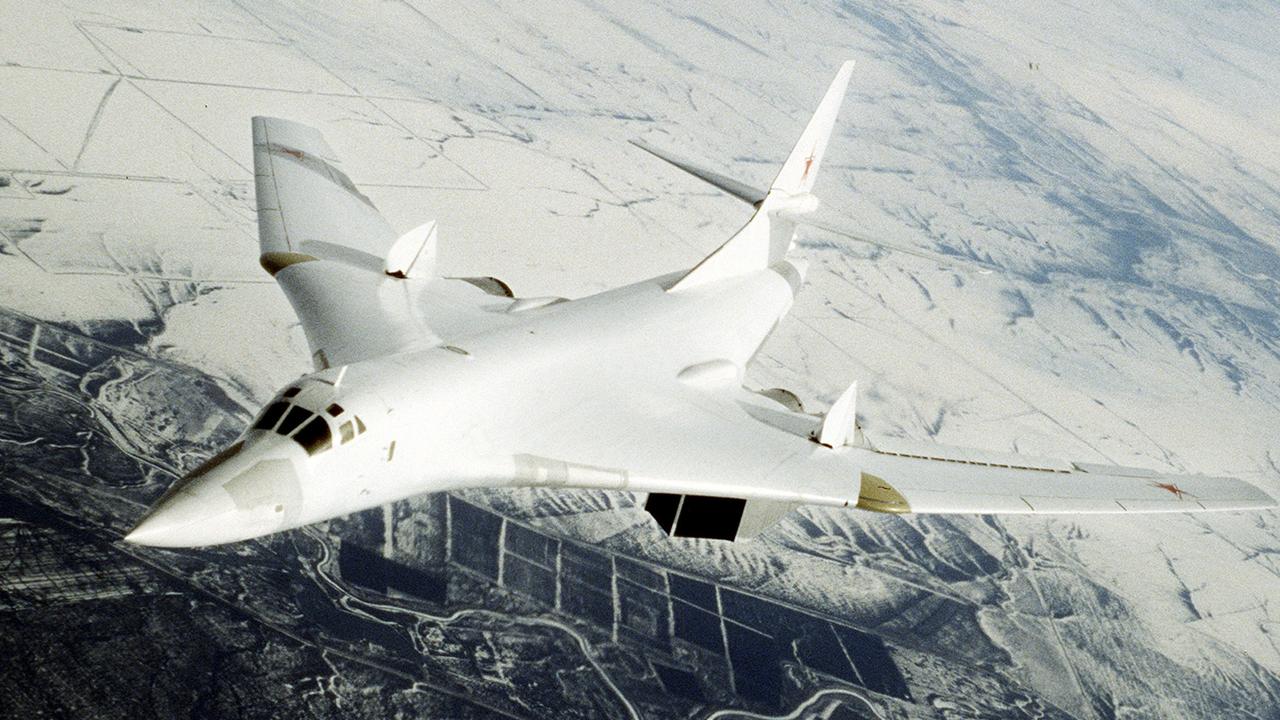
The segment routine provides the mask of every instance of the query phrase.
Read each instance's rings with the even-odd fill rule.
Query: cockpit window
[[[290,401],[302,391],[299,387],[289,387],[281,394],[281,398],[264,409],[252,427],[257,430],[274,431],[278,435],[289,437],[303,446],[311,456],[331,448],[335,445],[334,432],[330,425],[330,417],[346,419],[336,428],[342,444],[352,441],[367,429],[364,423],[358,416],[346,414],[347,410],[337,403],[330,403],[323,414]]]
[[[316,416],[306,424],[292,437],[298,442],[312,455],[328,449],[332,446],[332,437],[327,421],[321,417]]]
[[[276,402],[267,407],[253,427],[256,429],[267,430],[272,429],[276,424],[288,406],[285,402]]]
[[[299,406],[293,406],[285,417],[277,430],[279,433],[287,435],[291,432],[305,419],[312,414],[310,411]]]

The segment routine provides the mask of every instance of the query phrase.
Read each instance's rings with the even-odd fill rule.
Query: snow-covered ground
[[[308,367],[305,343],[284,297],[257,264],[249,116],[275,114],[320,126],[353,179],[400,229],[438,218],[446,274],[500,276],[521,295],[581,295],[695,263],[745,220],[745,208],[628,144],[638,137],[766,185],[841,60],[859,61],[817,195],[868,233],[996,264],[1005,272],[972,275],[810,232],[811,281],[751,375],[757,385],[789,387],[816,408],[859,378],[864,422],[870,433],[1180,471],[1238,475],[1280,494],[1280,98],[1280,57],[1274,52],[1280,9],[1271,2],[1013,6],[997,2],[631,3],[504,1],[457,4],[361,2],[302,7],[291,3],[6,3],[0,11],[0,307],[95,334],[204,371],[249,410]],[[973,663],[973,673],[1008,676],[1076,717],[1216,717],[1241,711],[1274,718],[1280,703],[1280,514],[1133,518],[898,518],[805,509],[748,546],[659,540],[624,498],[477,493],[540,524],[845,618],[921,650]],[[958,610],[949,623],[925,623],[919,610],[942,597]]]

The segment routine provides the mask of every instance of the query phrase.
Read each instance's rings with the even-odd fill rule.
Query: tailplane
[[[768,191],[758,203],[756,212],[743,228],[671,287],[669,291],[676,291],[766,268],[784,258],[791,246],[796,232],[796,217],[816,210],[819,204],[817,198],[810,193],[846,91],[854,64],[852,60],[842,65],[817,109]]]

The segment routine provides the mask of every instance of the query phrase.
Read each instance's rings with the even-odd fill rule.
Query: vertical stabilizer
[[[814,114],[755,213],[742,229],[672,286],[672,292],[766,268],[785,257],[794,239],[796,223],[780,214],[783,210],[792,215],[809,212],[817,208],[819,201],[810,193],[846,91],[854,65],[852,60],[842,65]]]
[[[849,83],[854,65],[853,60],[843,63],[827,92],[778,175],[770,187],[770,194],[780,191],[790,195],[810,192],[832,132]]]

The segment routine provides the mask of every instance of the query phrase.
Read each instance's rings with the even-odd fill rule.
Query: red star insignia
[[[1157,488],[1162,489],[1174,495],[1180,500],[1184,499],[1184,496],[1191,497],[1195,497],[1195,496],[1183,490],[1173,483],[1152,482],[1151,485]]]

